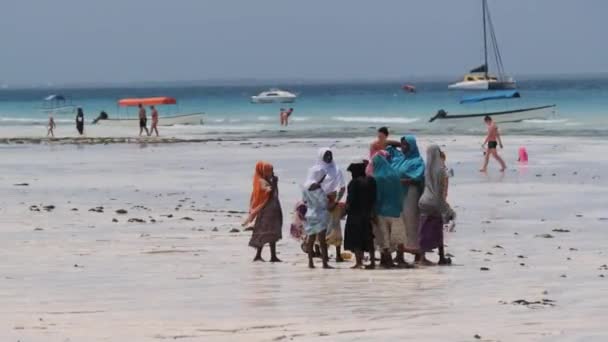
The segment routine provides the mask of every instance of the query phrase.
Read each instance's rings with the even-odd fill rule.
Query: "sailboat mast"
[[[489,70],[488,61],[487,42],[486,21],[486,12],[487,0],[482,0],[483,28],[484,51],[484,58],[485,72],[486,80],[488,77],[488,68]]]

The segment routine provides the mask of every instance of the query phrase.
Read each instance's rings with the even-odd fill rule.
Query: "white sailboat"
[[[449,85],[447,89],[462,90],[497,90],[516,89],[516,82],[509,76],[505,73],[502,60],[488,6],[486,0],[482,0],[483,28],[484,64],[472,70],[464,76],[463,80]],[[490,74],[488,59],[489,52],[488,50],[489,46],[494,57],[497,75]]]

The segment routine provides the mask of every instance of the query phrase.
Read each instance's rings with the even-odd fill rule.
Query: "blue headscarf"
[[[403,193],[403,188],[399,185],[401,185],[399,176],[386,159],[381,154],[377,154],[372,160],[374,171],[373,176],[376,182],[377,194],[376,209],[378,216],[395,217],[393,218],[400,217],[402,209]]]
[[[407,178],[417,182],[422,182],[424,179],[425,164],[420,154],[415,137],[412,135],[406,135],[400,139],[402,141],[406,141],[409,147],[407,151],[403,152],[394,147],[390,146],[386,149],[391,157],[391,165],[397,172],[400,178]],[[408,185],[404,185],[404,193],[407,194]]]

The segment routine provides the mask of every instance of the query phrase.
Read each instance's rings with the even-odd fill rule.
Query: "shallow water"
[[[279,85],[300,94],[295,104],[249,104],[249,97],[273,85],[245,86],[172,86],[63,89],[28,89],[22,90],[0,89],[0,125],[10,126],[16,136],[24,125],[45,125],[48,115],[40,111],[43,98],[52,93],[60,93],[70,97],[73,103],[84,108],[87,120],[91,122],[103,109],[112,116],[127,117],[136,115],[134,110],[121,110],[115,105],[118,99],[127,97],[172,96],[178,98],[178,106],[164,106],[160,109],[161,115],[174,113],[203,112],[207,113],[205,126],[176,128],[172,134],[206,134],[210,133],[262,135],[275,135],[284,130],[293,135],[311,137],[323,137],[319,134],[339,136],[357,136],[367,132],[369,127],[386,125],[395,130],[410,130],[428,134],[469,134],[482,132],[484,128],[481,122],[469,122],[455,125],[428,121],[440,108],[452,113],[474,113],[505,110],[549,104],[557,104],[557,110],[547,110],[547,120],[536,120],[502,127],[513,134],[597,136],[608,136],[608,131],[605,127],[608,104],[608,78],[538,79],[520,80],[519,85],[522,98],[474,104],[460,105],[458,100],[467,93],[446,90],[448,81],[422,82],[416,84],[418,92],[413,94],[403,92],[399,83],[384,82],[321,84],[285,84]],[[278,127],[278,115],[280,107],[295,107],[291,127],[284,129]],[[56,114],[58,125],[70,126],[73,122],[73,114]]]

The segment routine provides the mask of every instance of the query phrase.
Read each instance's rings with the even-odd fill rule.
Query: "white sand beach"
[[[366,155],[368,139],[252,139],[240,141],[166,144],[145,143],[115,144],[1,144],[0,174],[0,341],[262,341],[608,341],[608,296],[608,229],[608,141],[583,138],[531,137],[506,136],[504,153],[510,169],[502,176],[494,163],[488,175],[478,173],[481,160],[480,138],[464,136],[420,136],[419,141],[422,150],[432,142],[443,145],[456,176],[451,180],[449,200],[458,214],[456,232],[447,235],[447,252],[453,255],[454,266],[395,270],[356,271],[348,269],[353,263],[335,264],[337,270],[308,269],[306,257],[288,233],[292,207],[299,198],[299,187],[320,146],[334,145],[336,160],[344,170],[352,159]],[[285,220],[283,237],[278,247],[283,264],[251,263],[255,251],[247,246],[250,233],[241,231],[240,223],[248,203],[254,162],[261,159],[274,163]],[[516,163],[518,146],[526,146],[531,157],[528,166],[521,166]]]

